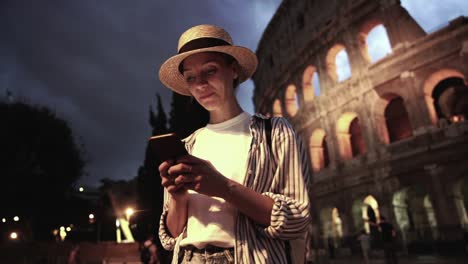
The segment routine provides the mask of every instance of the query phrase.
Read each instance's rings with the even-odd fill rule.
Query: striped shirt
[[[286,119],[277,117],[271,119],[272,130],[271,135],[271,144],[272,148],[270,151],[266,138],[265,123],[260,115],[254,115],[250,123],[250,131],[252,135],[252,142],[249,154],[246,176],[243,184],[257,192],[269,197],[274,201],[269,227],[262,227],[241,213],[238,213],[235,230],[235,262],[244,264],[251,263],[287,263],[286,248],[286,241],[304,237],[309,223],[309,202],[307,188],[310,183],[310,176],[308,158],[302,142]],[[173,263],[177,263],[180,241],[183,233],[177,238],[172,237],[166,228],[165,221],[168,209],[168,195],[165,190],[164,207],[160,222],[159,235],[163,247],[167,250],[174,250]],[[198,130],[184,140],[187,149],[190,154],[198,132]]]

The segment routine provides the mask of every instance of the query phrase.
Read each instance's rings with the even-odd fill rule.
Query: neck
[[[242,113],[243,111],[237,101],[234,102],[230,104],[226,104],[226,106],[220,109],[217,109],[210,112],[210,118],[209,123],[212,124],[222,123],[223,122],[233,118]]]

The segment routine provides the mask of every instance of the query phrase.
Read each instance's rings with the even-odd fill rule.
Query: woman
[[[304,180],[309,174],[305,155],[292,128],[286,120],[281,118],[271,118],[271,131],[265,131],[266,120],[258,116],[251,116],[242,110],[235,96],[235,89],[237,85],[251,77],[257,66],[256,54],[246,48],[233,45],[230,35],[221,28],[210,25],[198,25],[184,32],[179,39],[178,54],[168,59],[160,68],[159,77],[164,85],[178,93],[192,97],[210,113],[209,124],[193,133],[184,141],[190,155],[163,162],[158,168],[166,191],[164,209],[161,218],[159,235],[163,246],[168,250],[174,250],[173,263],[205,263],[208,259],[217,263],[288,263],[288,241],[303,236],[309,222],[308,197]],[[271,133],[271,150],[267,139],[267,133]]]

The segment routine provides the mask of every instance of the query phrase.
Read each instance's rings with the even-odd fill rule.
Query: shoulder
[[[269,120],[270,120],[272,127],[273,130],[286,130],[294,132],[294,128],[293,127],[287,119],[283,117],[273,117],[269,118],[261,114],[254,114],[252,117],[252,122],[256,124],[264,123],[265,122]]]

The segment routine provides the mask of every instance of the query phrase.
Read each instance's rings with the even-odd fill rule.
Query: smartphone
[[[184,144],[175,133],[168,133],[170,134],[165,134],[153,136],[149,139],[150,147],[152,151],[154,156],[158,158],[161,162],[166,160],[175,159],[180,156],[187,155],[188,153],[185,148]]]

